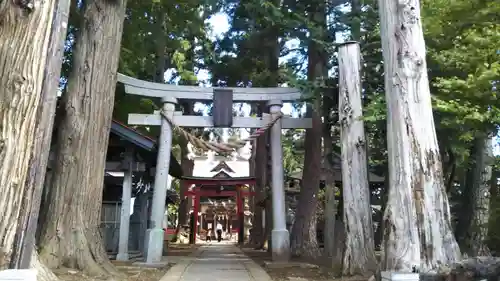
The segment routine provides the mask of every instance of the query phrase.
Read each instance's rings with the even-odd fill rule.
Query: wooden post
[[[289,233],[286,227],[285,191],[284,188],[283,154],[281,143],[281,135],[282,133],[281,120],[278,120],[272,127],[270,133],[270,142],[272,169],[272,203],[273,229],[271,235],[271,239],[272,257],[273,261],[286,262],[290,259],[290,240]],[[270,106],[270,112],[273,117],[281,113],[282,101],[271,101],[267,104]]]
[[[361,72],[361,57],[359,44],[355,42],[347,42],[339,47],[338,53],[339,67],[339,116],[341,131],[341,152],[343,196],[344,204],[347,208],[344,212],[344,221],[348,230],[342,263],[344,275],[351,275],[369,272],[377,267],[374,248],[372,216],[368,179],[366,142],[364,128],[364,123],[362,119]]]
[[[158,155],[155,174],[155,180],[153,194],[152,212],[151,216],[152,222],[152,228],[148,230],[148,243],[146,263],[151,264],[162,262],[161,261],[163,250],[164,233],[163,226],[165,211],[165,203],[169,182],[168,177],[172,144],[172,129],[170,124],[163,117],[162,122],[159,143]],[[163,98],[163,106],[164,114],[170,117],[173,115],[175,109],[176,99],[168,98]]]
[[[147,227],[148,219],[148,201],[149,194],[147,193],[142,193],[135,199],[138,200],[140,222],[138,240],[139,238],[139,251],[143,252],[145,256],[146,251],[145,250],[145,242],[146,234],[148,226]]]
[[[130,224],[131,194],[132,194],[132,177],[133,173],[132,168],[134,160],[134,156],[132,148],[127,148],[125,157],[125,161],[127,168],[124,172],[124,176],[122,190],[122,195],[121,212],[119,232],[119,240],[118,253],[115,260],[122,261],[128,261],[129,258],[128,251],[129,240]]]
[[[196,190],[196,194],[193,201],[193,219],[194,217],[193,225],[193,229],[191,230],[193,234],[193,244],[196,244],[196,240],[198,224],[198,214],[199,210],[200,196],[198,190]]]

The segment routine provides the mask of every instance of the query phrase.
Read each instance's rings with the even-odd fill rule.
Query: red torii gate
[[[244,236],[244,213],[243,198],[245,197],[254,196],[255,194],[251,187],[255,185],[256,181],[254,177],[246,177],[222,178],[214,177],[216,178],[198,177],[182,177],[182,183],[184,186],[182,196],[194,196],[193,205],[193,209],[194,222],[193,224],[195,231],[193,231],[193,241],[196,241],[196,230],[199,218],[198,215],[201,197],[235,197],[237,205],[238,218],[240,226],[238,232],[238,242],[243,244]],[[202,186],[235,186],[237,190],[203,190]],[[249,185],[249,190],[242,190],[240,186]],[[189,189],[192,185],[196,185],[193,189]]]

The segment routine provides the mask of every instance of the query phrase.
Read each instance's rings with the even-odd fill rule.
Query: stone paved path
[[[272,281],[268,274],[258,265],[249,258],[235,245],[223,243],[219,244],[216,242],[209,245],[201,246],[198,250],[198,255],[196,258],[186,259],[178,263],[167,272],[167,274],[159,281],[252,281]]]

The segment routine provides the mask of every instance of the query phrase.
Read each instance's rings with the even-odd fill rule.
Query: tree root
[[[447,280],[452,281],[463,281],[480,280],[497,281],[500,276],[500,258],[492,257],[475,257],[463,260],[454,264],[449,267],[443,268],[440,270],[439,275],[445,276]]]
[[[58,281],[60,280],[48,267],[41,263],[39,259],[38,255],[35,250],[32,255],[31,262],[31,268],[37,270],[37,280],[40,281]]]
[[[493,281],[498,281],[500,276],[500,258],[494,257],[475,257],[473,258],[469,258],[450,265],[444,265],[435,272],[420,273],[420,281],[478,281],[482,280]],[[367,281],[381,280],[378,272]]]
[[[88,228],[86,229],[80,228],[66,234],[72,237],[60,237],[53,235],[50,239],[46,239],[41,246],[40,256],[42,261],[51,268],[57,268],[62,266],[79,270],[90,276],[112,278],[120,278],[124,277],[123,273],[119,272],[113,264],[109,260],[103,245],[101,237],[97,228]]]

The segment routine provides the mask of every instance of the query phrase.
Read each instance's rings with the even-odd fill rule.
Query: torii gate
[[[301,92],[293,88],[216,88],[189,86],[181,86],[149,82],[118,74],[118,81],[125,85],[125,92],[129,94],[161,98],[163,103],[162,112],[176,125],[182,127],[206,127],[257,128],[263,128],[274,118],[281,114],[282,102],[293,102],[301,99]],[[161,126],[155,179],[151,219],[153,226],[147,233],[147,244],[146,263],[161,263],[164,233],[162,227],[165,211],[165,199],[169,183],[168,176],[172,143],[172,128],[170,123],[158,113],[152,114],[129,114],[128,122],[130,125]],[[272,195],[273,217],[272,244],[272,257],[274,261],[288,261],[290,256],[290,242],[289,233],[286,227],[286,220],[284,178],[282,159],[281,129],[310,128],[312,124],[311,118],[298,118],[282,117],[277,120],[270,129],[270,141],[272,172]],[[214,117],[182,115],[182,112],[174,112],[178,99],[199,101],[214,100]],[[265,114],[263,118],[255,117],[232,117],[232,102],[266,102],[270,109],[270,114]]]

